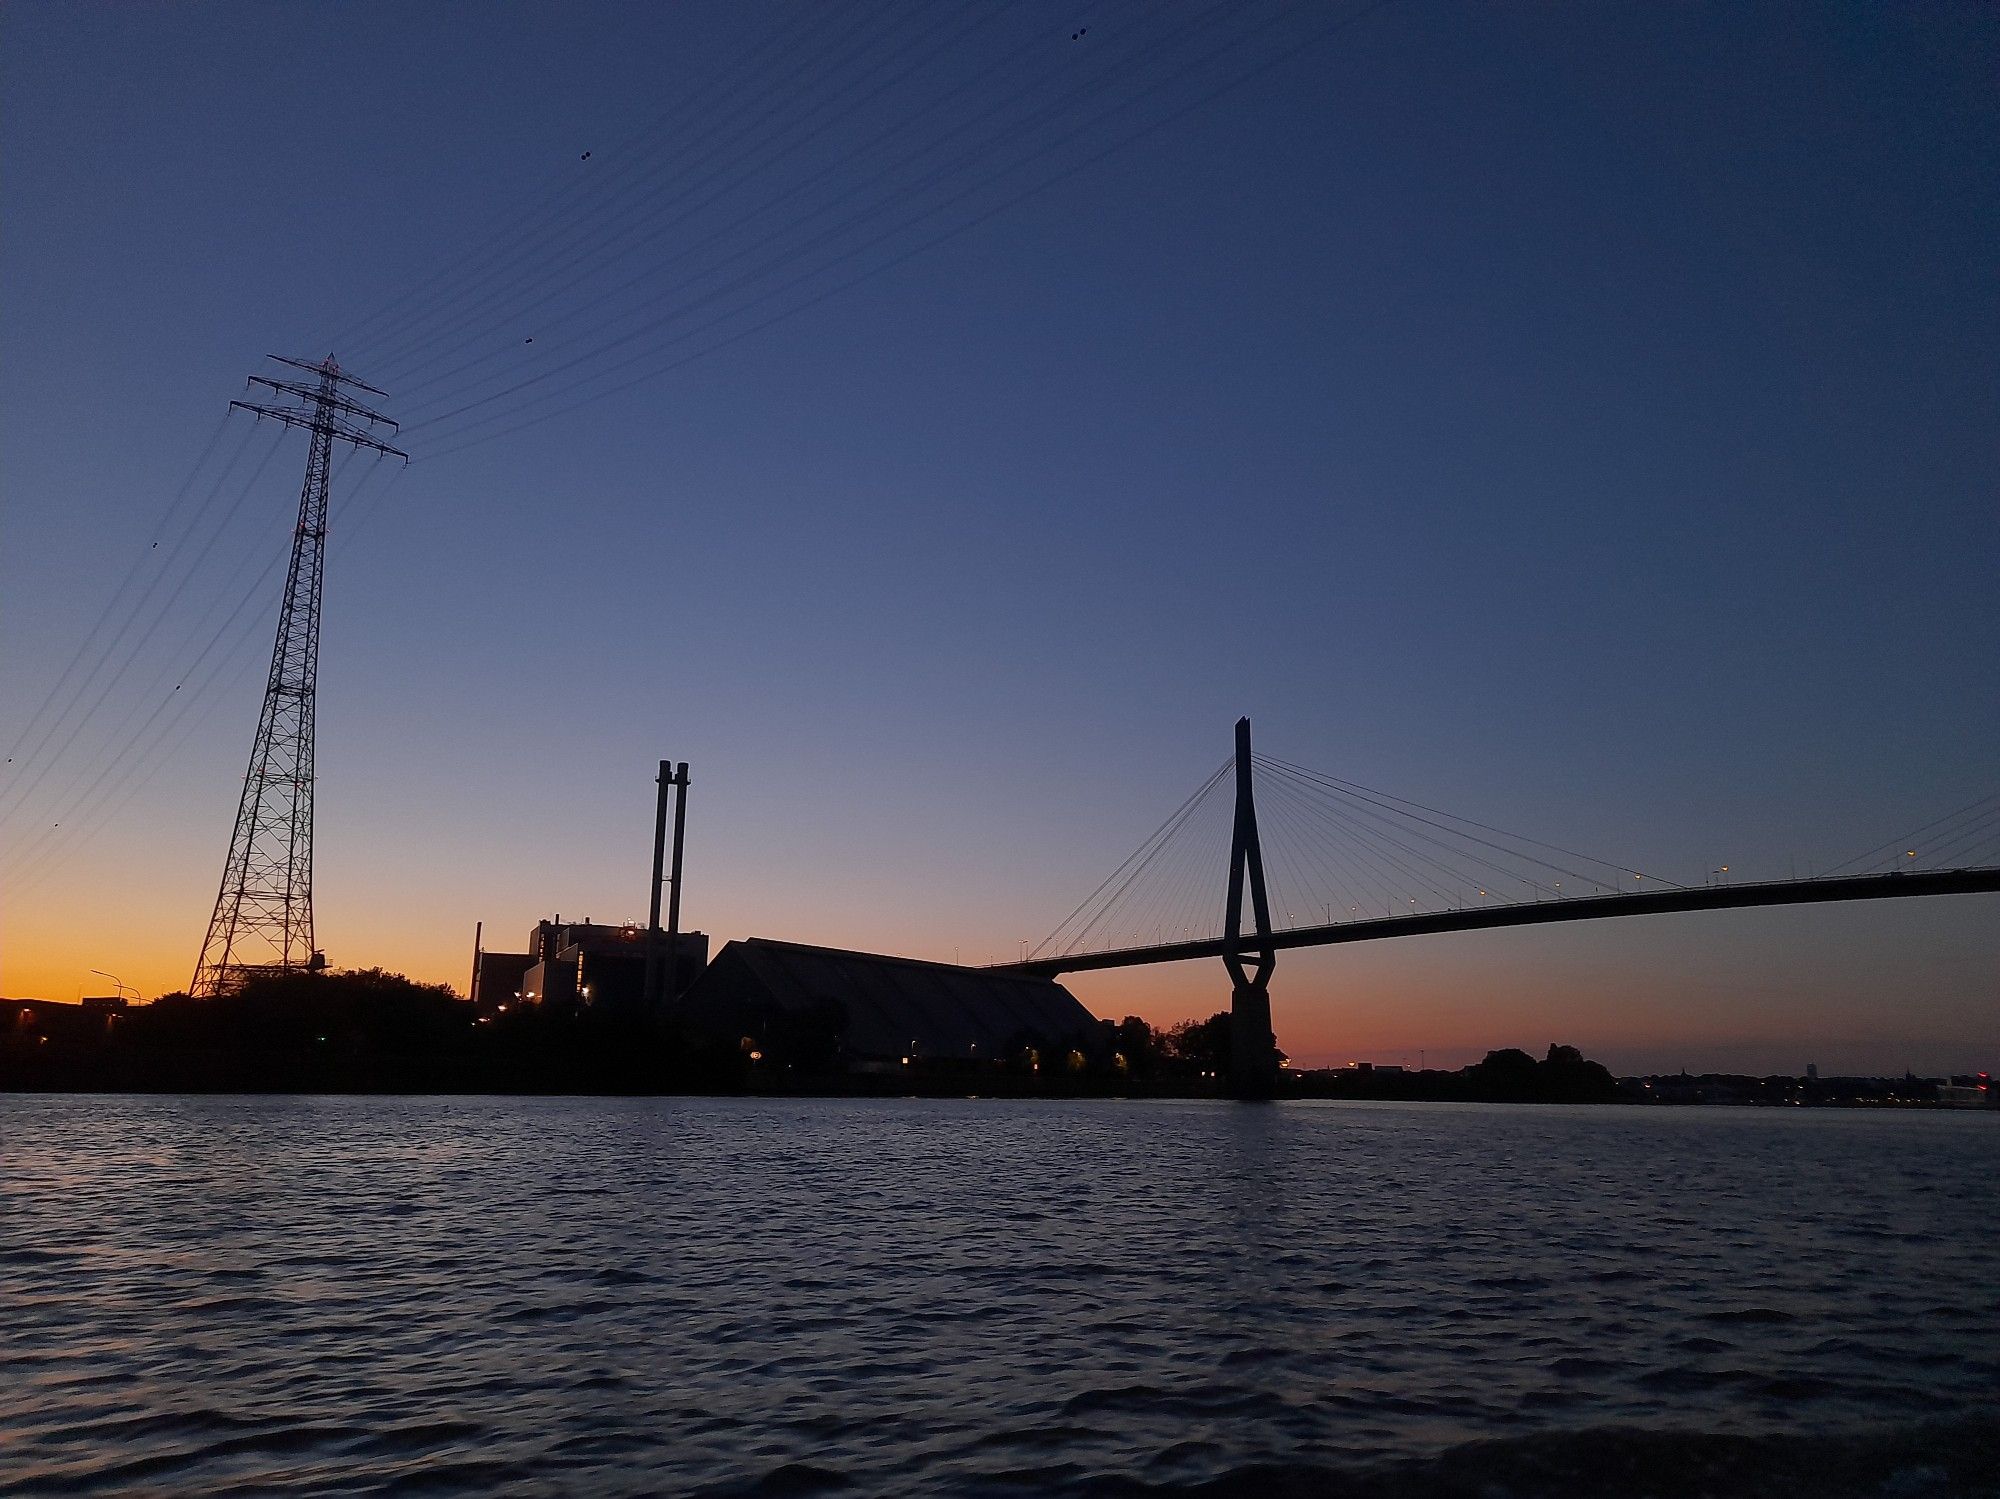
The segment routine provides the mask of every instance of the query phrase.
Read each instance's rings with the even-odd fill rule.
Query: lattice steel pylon
[[[316,381],[253,375],[249,382],[296,399],[296,406],[234,400],[230,405],[309,431],[310,445],[267,687],[219,892],[189,992],[199,997],[229,992],[252,974],[322,969],[325,960],[315,946],[312,900],[316,672],[332,446],[336,440],[408,461],[408,455],[371,435],[374,428],[397,424],[346,395],[347,388],[385,395],[343,371],[331,354],[319,365],[272,355],[278,362],[317,377]]]

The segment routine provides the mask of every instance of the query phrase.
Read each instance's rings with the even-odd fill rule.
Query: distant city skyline
[[[319,701],[318,930],[330,960],[465,986],[475,921],[509,934],[555,912],[644,920],[654,764],[690,761],[687,926],[979,963],[1036,943],[1221,759],[1241,713],[1274,755],[1681,881],[1817,873],[2000,788],[2000,514],[1992,487],[2000,292],[1991,275],[2000,18],[1972,8],[1514,11],[1457,4],[1209,12],[1178,4],[1075,24],[1043,9],[518,7],[487,15],[370,2],[335,9],[34,7],[5,17],[4,494],[0,827],[0,995],[74,998],[103,969],[150,995],[187,985],[215,891],[257,708],[304,447],[224,412],[268,353],[342,359],[405,421],[412,467],[336,473]],[[1570,1043],[1618,1071],[1955,1072],[2000,1060],[2000,897],[1680,916],[1282,954],[1272,992],[1278,1041],[1300,1061],[1475,1061],[1490,1048]],[[1219,963],[1071,979],[1094,1012],[1171,1022],[1227,1007]]]

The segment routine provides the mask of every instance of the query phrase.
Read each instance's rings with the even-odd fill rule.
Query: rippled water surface
[[[13,1097],[0,1098],[0,1486],[40,1491],[681,1493],[1420,1492],[1483,1494],[1630,1492],[1994,1493],[2000,1455],[2000,1118],[1955,1114],[1115,1102]]]

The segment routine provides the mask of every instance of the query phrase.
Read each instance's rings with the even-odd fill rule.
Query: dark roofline
[[[578,919],[572,920],[566,919],[538,918],[537,928],[544,926],[559,930],[575,929],[597,931],[630,931],[645,932],[648,928],[645,921],[604,923]],[[683,929],[681,935],[707,935],[692,929]],[[663,927],[662,936],[666,935]]]
[[[733,940],[723,946],[722,952],[734,945],[850,959],[944,971],[959,975],[1027,981],[1037,983],[1055,983],[1054,977],[1030,972],[1011,971],[994,966],[953,964],[896,955],[821,946],[753,936]]]

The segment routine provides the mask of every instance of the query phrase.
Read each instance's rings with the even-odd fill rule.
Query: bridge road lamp
[[[112,979],[118,998],[126,998],[125,991],[131,988],[131,997],[135,999],[139,998],[138,990],[134,987],[126,985],[115,975],[102,970],[92,969],[88,971],[94,975]]]

